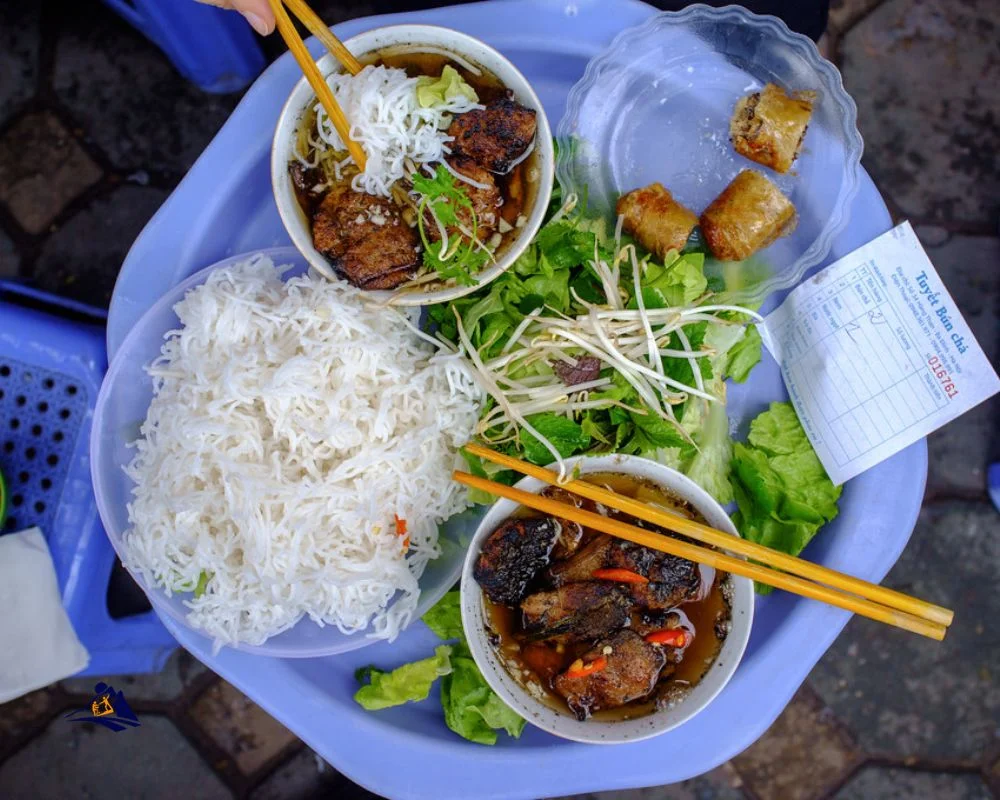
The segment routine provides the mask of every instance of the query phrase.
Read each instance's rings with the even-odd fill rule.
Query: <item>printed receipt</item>
[[[838,261],[792,291],[780,307],[767,317],[761,331],[765,344],[780,365],[789,394],[806,431],[831,479],[839,485],[930,433],[999,391],[1000,381],[907,222],[899,226]]]

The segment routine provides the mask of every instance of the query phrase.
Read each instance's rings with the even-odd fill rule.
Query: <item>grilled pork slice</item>
[[[557,560],[569,557],[584,543],[585,533],[583,527],[577,523],[560,518],[558,520],[561,526],[561,533],[552,552],[552,559]],[[541,496],[582,509],[585,504],[584,498],[573,494],[559,487],[553,486],[548,486],[541,492]]]
[[[457,115],[446,133],[454,139],[449,145],[453,154],[471,157],[481,166],[492,172],[504,174],[511,169],[511,164],[524,154],[534,138],[536,130],[536,112],[523,106],[511,99],[512,93],[508,92],[507,96],[490,102],[486,107]]]
[[[393,200],[354,191],[347,186],[341,185],[331,189],[313,214],[312,223],[313,242],[317,250],[329,259],[334,269],[351,283],[363,289],[392,289],[405,282],[416,268],[419,260],[417,232],[403,221],[399,207]]]
[[[657,182],[621,195],[616,206],[616,213],[623,218],[623,229],[637,239],[644,247],[663,259],[669,251],[679,251],[684,247],[698,220],[697,216],[674,199],[669,191],[661,184]]]
[[[551,591],[544,591],[529,595],[521,602],[522,628],[530,640],[558,638],[563,641],[577,641],[605,636],[628,623],[630,615],[630,604],[625,594],[613,584],[601,580],[569,584]]]
[[[485,541],[475,565],[473,575],[489,599],[496,603],[511,606],[517,605],[525,595],[529,585],[538,573],[548,564],[551,552],[559,533],[559,525],[552,517],[507,519]]]
[[[470,200],[475,218],[475,227],[473,223],[473,218],[468,209],[458,209],[457,214],[461,224],[469,234],[475,229],[477,239],[485,245],[498,227],[503,198],[492,174],[469,157],[461,156],[453,156],[447,159],[449,164],[455,171],[486,188],[463,182],[457,184]],[[440,233],[437,225],[427,212],[425,227],[428,237],[435,241],[440,241]],[[457,232],[450,226],[447,230],[449,238]]]
[[[569,559],[555,563],[549,570],[549,577],[556,586],[593,579],[595,571],[605,569],[625,569],[647,579],[649,583],[626,583],[622,584],[636,603],[650,609],[665,610],[697,597],[701,588],[701,571],[695,563],[601,534],[590,542]]]
[[[581,658],[581,664],[574,664],[554,679],[554,690],[566,700],[571,711],[581,720],[585,720],[595,711],[617,708],[627,703],[647,697],[654,689],[666,659],[662,649],[648,643],[636,633],[626,629],[598,642],[596,646]],[[603,667],[588,671],[588,664],[600,665],[600,659],[604,659]]]

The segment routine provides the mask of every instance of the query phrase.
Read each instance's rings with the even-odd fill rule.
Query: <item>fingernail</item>
[[[271,31],[269,26],[262,17],[255,13],[250,11],[243,11],[241,13],[259,35],[265,36],[269,35]]]

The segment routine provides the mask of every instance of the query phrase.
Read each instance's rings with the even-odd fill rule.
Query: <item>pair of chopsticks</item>
[[[457,482],[516,502],[531,508],[652,549],[748,578],[940,641],[955,616],[950,610],[734,536],[582,480],[560,483],[557,473],[472,443],[464,447],[468,452],[503,467],[519,472],[710,546],[752,559],[760,564],[647,530],[563,503],[457,470],[452,475]]]
[[[284,7],[286,5],[312,34],[316,36],[333,56],[354,76],[361,71],[362,65],[320,19],[304,0],[283,0],[268,0],[275,17],[277,29],[289,48],[330,118],[358,168],[363,172],[366,165],[366,157],[361,145],[349,137],[350,124],[308,51]]]

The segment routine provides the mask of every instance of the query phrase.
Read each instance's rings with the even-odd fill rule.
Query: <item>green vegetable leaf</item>
[[[411,178],[414,190],[419,197],[417,224],[424,250],[423,259],[425,266],[435,271],[442,279],[453,279],[463,285],[471,285],[474,275],[480,271],[491,258],[491,253],[482,247],[477,239],[478,227],[473,206],[467,194],[458,184],[457,180],[443,165],[439,165],[433,176],[415,172]],[[431,240],[429,230],[437,232],[437,224],[425,218],[432,214],[446,229],[447,237],[444,242]],[[457,229],[461,223],[471,228],[472,238],[468,237]]]
[[[558,450],[563,457],[567,457],[588,447],[591,439],[578,422],[561,415],[548,412],[527,417],[527,421]],[[554,460],[550,451],[534,436],[526,430],[521,430],[521,443],[526,459],[535,464],[546,465]]]
[[[438,637],[444,640],[460,639],[464,641],[464,631],[461,618],[460,595],[459,590],[450,590],[436,604],[423,615],[422,620]]]
[[[515,738],[519,737],[526,722],[505,705],[486,683],[466,647],[457,646],[452,661],[453,671],[442,680],[441,699],[447,726],[462,737],[474,742],[487,745],[495,745],[497,738],[496,729],[502,729]]]
[[[198,581],[193,593],[195,598],[200,598],[205,593],[208,584],[212,577],[213,573],[204,570],[200,573]]]
[[[648,307],[672,307],[689,305],[706,291],[707,283],[703,270],[705,257],[700,253],[688,253],[663,266],[651,262],[647,267],[642,283],[644,290],[643,299]],[[659,302],[650,302],[651,296],[657,298]]]
[[[439,79],[428,76],[420,76],[417,81],[416,92],[418,103],[422,108],[429,108],[442,105],[458,97],[463,96],[473,103],[478,102],[478,97],[475,91],[452,66],[446,64]]]
[[[431,687],[438,677],[448,675],[453,669],[450,658],[452,651],[450,646],[443,645],[435,648],[435,656],[403,665],[390,672],[384,672],[373,667],[363,668],[355,674],[360,683],[366,679],[370,682],[360,687],[354,695],[354,700],[367,710],[372,711],[426,699],[429,694]]]
[[[769,409],[752,421],[747,445],[735,444],[731,477],[738,510],[733,519],[743,537],[793,555],[799,555],[822,525],[836,517],[841,489],[832,483],[812,447],[790,403],[772,403]],[[765,593],[770,589],[758,586],[758,591]]]
[[[561,221],[545,226],[537,235],[534,244],[555,269],[578,266],[593,258],[596,240],[596,234],[581,229],[568,222]]]
[[[744,337],[738,339],[728,352],[723,378],[730,378],[739,383],[744,382],[748,377],[753,367],[762,359],[762,341],[756,325],[746,326]]]
[[[724,404],[710,402],[706,417],[697,438],[698,449],[684,473],[697,483],[723,505],[727,504],[733,500],[733,491],[729,479],[730,463],[732,459],[733,448],[728,429],[728,419]]]

